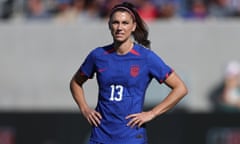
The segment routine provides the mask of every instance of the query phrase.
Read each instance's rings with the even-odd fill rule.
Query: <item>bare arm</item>
[[[159,104],[151,110],[154,116],[157,116],[162,114],[163,113],[164,113],[172,108],[186,95],[188,91],[186,85],[184,83],[176,73],[174,72],[166,79],[165,84],[172,89],[171,91],[165,99]]]
[[[147,122],[164,113],[172,108],[186,95],[188,91],[186,86],[182,80],[180,78],[174,71],[170,76],[166,79],[165,84],[172,89],[171,91],[166,98],[153,108],[152,110],[145,112],[134,114],[132,114],[126,117],[126,119],[127,119],[131,118],[130,123],[129,121],[128,126],[134,127],[136,125],[140,127],[142,124]]]
[[[72,95],[80,110],[84,116],[88,121],[91,125],[98,126],[100,123],[101,118],[102,118],[100,114],[96,111],[90,108],[87,103],[85,98],[83,86],[82,85],[86,82],[88,78],[87,77],[80,74],[80,72],[77,72],[72,79],[70,83],[70,88]]]

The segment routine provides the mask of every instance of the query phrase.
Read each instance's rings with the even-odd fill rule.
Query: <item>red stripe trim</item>
[[[106,50],[104,54],[108,54],[114,52],[116,50],[113,48]]]
[[[85,73],[84,74],[81,70],[80,75],[82,76],[86,76]]]
[[[161,83],[163,83],[174,71],[172,68],[171,71],[165,75],[164,79],[158,81]]]
[[[139,54],[136,50],[132,49],[131,49],[130,53],[134,54],[135,55],[140,56],[140,52]]]

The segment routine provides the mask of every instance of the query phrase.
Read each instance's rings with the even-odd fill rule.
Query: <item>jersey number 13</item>
[[[124,87],[121,85],[113,85],[109,86],[111,87],[111,95],[109,99],[111,101],[121,101],[123,97],[123,91]]]

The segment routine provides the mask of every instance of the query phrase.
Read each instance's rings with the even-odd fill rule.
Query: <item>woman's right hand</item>
[[[93,109],[89,108],[88,108],[84,110],[83,109],[82,113],[87,120],[90,124],[95,126],[98,127],[100,125],[102,117],[100,113]]]

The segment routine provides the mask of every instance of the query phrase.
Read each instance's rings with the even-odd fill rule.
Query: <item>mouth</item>
[[[122,33],[115,33],[115,36],[118,37],[123,37],[125,35]]]

